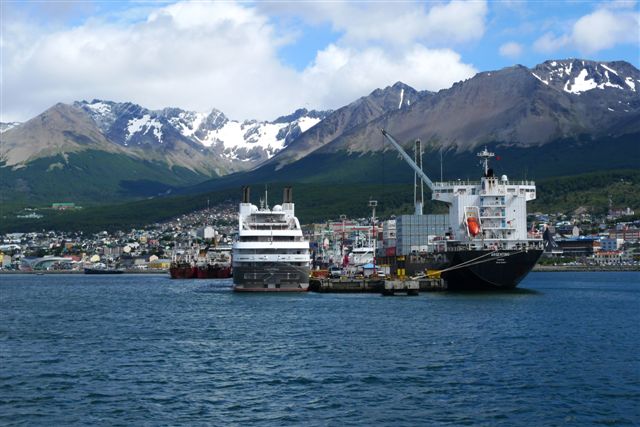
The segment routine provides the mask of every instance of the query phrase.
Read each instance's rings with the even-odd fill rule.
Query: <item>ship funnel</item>
[[[283,194],[283,203],[293,203],[292,196],[292,187],[284,187]]]
[[[250,203],[250,187],[248,186],[243,186],[242,189],[242,203]]]

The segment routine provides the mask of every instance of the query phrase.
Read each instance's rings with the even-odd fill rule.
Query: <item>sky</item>
[[[531,67],[550,59],[577,58],[602,61],[625,60],[640,69],[640,7],[636,1],[484,1],[480,0],[460,1],[216,1],[142,1],[40,0],[0,0],[0,121],[26,121],[59,102],[98,99],[137,103],[149,109],[175,107],[202,112],[218,109],[234,120],[271,120],[299,109],[337,109],[374,90],[402,81],[418,90],[439,91],[479,73],[519,64]]]

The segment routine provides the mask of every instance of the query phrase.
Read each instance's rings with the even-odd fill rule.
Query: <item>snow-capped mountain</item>
[[[403,111],[409,108],[417,101],[431,95],[428,91],[420,92],[401,82],[397,82],[393,85],[382,89],[376,89],[369,94],[358,99],[351,103],[332,112],[325,117],[320,124],[294,140],[291,145],[287,145],[287,149],[280,152],[271,162],[278,162],[278,167],[296,160],[332,141],[340,135],[353,129],[366,124],[379,117],[394,111]]]
[[[637,70],[627,62],[619,61],[606,63],[574,59],[565,60],[550,60],[538,65],[531,71],[532,75],[545,84],[565,92],[578,95],[596,89],[614,88],[624,91],[636,92],[640,87],[640,80],[637,75]]]
[[[606,62],[568,59],[547,61],[531,69],[520,65],[493,71],[481,72],[466,81],[455,83],[452,87],[418,99],[407,108],[389,111],[364,125],[341,132],[335,139],[321,148],[319,152],[370,152],[383,149],[380,139],[380,128],[389,129],[399,140],[408,141],[416,137],[436,146],[459,151],[471,151],[480,144],[499,143],[511,146],[534,147],[560,140],[589,140],[633,134],[640,131],[640,71],[625,61]]]
[[[240,121],[229,119],[218,109],[203,113],[174,108],[151,110],[136,104],[97,100],[55,105],[28,121],[8,129],[12,124],[3,124],[0,164],[6,194],[40,195],[44,199],[53,197],[51,182],[62,191],[82,197],[102,198],[104,194],[147,196],[212,178],[211,185],[222,186],[277,179],[302,179],[313,173],[318,183],[351,170],[351,160],[359,162],[351,179],[367,178],[377,173],[380,162],[367,163],[368,159],[388,150],[379,129],[387,129],[400,141],[411,141],[418,136],[432,152],[455,153],[457,164],[464,166],[478,145],[489,144],[516,151],[527,161],[537,153],[545,152],[537,158],[546,164],[555,159],[557,171],[565,171],[566,165],[579,164],[575,173],[601,168],[602,159],[608,156],[608,162],[624,168],[637,164],[637,141],[640,134],[640,71],[625,61],[609,62],[567,59],[547,61],[533,68],[517,65],[499,70],[482,72],[469,79],[437,92],[419,92],[400,82],[374,92],[332,112],[300,110],[272,121]],[[211,189],[203,184],[202,191]]]
[[[196,149],[207,150],[232,163],[244,162],[252,166],[272,157],[293,139],[323,119],[328,112],[309,111],[302,109],[289,116],[278,118],[272,122],[249,120],[242,122],[228,119],[221,111],[214,109],[209,113],[188,111],[177,108],[166,108],[156,112],[131,103],[118,103],[100,100],[76,102],[75,106],[87,112],[109,139],[125,147],[156,146],[167,145],[169,140],[182,139]]]
[[[210,147],[221,153],[226,158],[232,161],[237,160],[244,161],[259,162],[269,159],[286,146],[292,140],[322,120],[329,113],[300,109],[291,115],[279,118],[271,122],[262,122],[254,120],[248,120],[242,122],[228,119],[223,113],[215,109],[208,114],[181,110],[174,108],[162,110],[162,115],[177,129],[186,137],[198,142],[206,147]]]
[[[21,124],[20,122],[9,122],[3,123],[5,122],[0,122],[0,133],[2,133],[11,129]]]

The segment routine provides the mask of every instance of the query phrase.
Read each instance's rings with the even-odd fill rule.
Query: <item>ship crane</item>
[[[430,179],[406,152],[393,136],[383,129],[381,131],[384,136],[401,155],[405,161],[409,164],[415,172],[431,191],[434,191],[435,185]]]

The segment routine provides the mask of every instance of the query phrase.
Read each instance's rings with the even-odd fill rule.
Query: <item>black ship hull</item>
[[[109,269],[91,268],[85,267],[84,270],[84,274],[123,274],[124,272],[123,270],[115,269]]]
[[[418,276],[428,271],[432,274],[438,275],[446,281],[447,290],[454,291],[513,289],[523,280],[536,264],[543,252],[543,249],[529,249],[527,250],[502,250],[498,251],[486,250],[454,250],[450,251],[406,256],[404,261],[400,262],[395,259],[379,260],[393,266],[392,271],[397,272],[397,268],[404,268],[406,276]]]
[[[441,273],[441,277],[446,281],[447,289],[452,291],[463,290],[506,289],[513,289],[521,282],[536,264],[543,252],[543,250],[529,250],[481,251],[475,250],[459,251],[448,253],[449,263],[445,270]]]
[[[271,263],[241,263],[233,266],[233,270],[234,290],[238,292],[303,292],[308,291],[309,283],[309,267],[303,267],[297,266],[284,262],[273,262]]]

